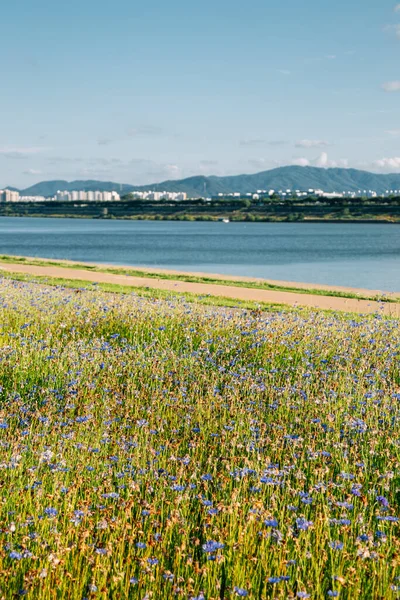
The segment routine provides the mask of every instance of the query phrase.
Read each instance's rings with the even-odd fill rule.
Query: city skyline
[[[52,179],[91,179],[123,181],[137,185],[196,175],[254,173],[281,165],[346,166],[382,173],[400,172],[400,69],[400,6],[391,0],[355,0],[351,4],[342,0],[322,8],[320,0],[305,0],[301,5],[293,0],[281,5],[254,0],[244,5],[235,0],[189,6],[181,0],[173,0],[167,5],[156,0],[143,6],[134,6],[127,0],[117,0],[111,5],[104,0],[53,6],[45,0],[39,0],[32,6],[18,6],[9,4],[3,8],[0,48],[6,59],[0,69],[3,83],[2,110],[0,117],[0,184],[24,188],[38,181]]]

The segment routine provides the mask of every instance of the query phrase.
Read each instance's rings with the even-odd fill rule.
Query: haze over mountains
[[[179,180],[172,180],[140,186],[93,180],[87,180],[67,182],[62,180],[48,181],[43,181],[23,190],[18,190],[23,195],[53,196],[58,190],[73,191],[85,191],[89,190],[110,191],[114,190],[124,194],[134,191],[143,191],[147,190],[177,192],[186,192],[189,197],[214,196],[220,193],[239,192],[243,194],[253,192],[259,189],[273,190],[290,189],[321,189],[327,192],[332,192],[373,190],[379,193],[383,193],[387,190],[400,190],[400,173],[386,174],[379,174],[353,169],[286,166],[254,174],[247,174],[232,176],[195,176]]]

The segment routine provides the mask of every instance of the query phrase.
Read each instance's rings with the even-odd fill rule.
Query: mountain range
[[[379,193],[383,193],[387,190],[400,190],[400,173],[394,174],[379,174],[353,169],[286,166],[254,174],[247,174],[231,176],[195,176],[178,180],[172,180],[140,186],[93,180],[79,180],[70,182],[62,180],[44,181],[20,191],[21,195],[38,195],[48,197],[53,196],[58,190],[73,191],[97,190],[102,191],[119,191],[122,195],[134,191],[142,191],[151,190],[155,191],[186,192],[189,197],[214,196],[220,193],[240,192],[242,194],[253,192],[259,189],[273,190],[298,189],[302,190],[315,189],[321,189],[327,192],[332,192],[373,190]]]

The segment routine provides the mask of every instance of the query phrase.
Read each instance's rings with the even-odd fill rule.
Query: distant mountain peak
[[[30,195],[53,196],[58,190],[77,191],[97,190],[102,191],[118,191],[123,194],[132,191],[152,190],[157,191],[184,192],[193,197],[198,197],[203,195],[212,196],[222,193],[238,192],[242,194],[254,192],[258,189],[296,189],[307,190],[311,188],[332,192],[373,190],[379,193],[383,193],[387,190],[400,190],[400,173],[388,174],[378,174],[355,169],[343,168],[323,168],[307,166],[284,166],[258,173],[219,177],[199,175],[177,180],[170,180],[159,183],[137,186],[129,184],[92,180],[80,180],[69,182],[64,180],[44,181],[34,185],[24,190],[19,190],[22,195]]]

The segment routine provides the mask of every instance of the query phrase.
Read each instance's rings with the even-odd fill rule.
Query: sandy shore
[[[400,304],[379,302],[349,298],[342,298],[301,293],[264,290],[251,288],[229,286],[221,284],[215,284],[195,283],[162,279],[97,272],[74,268],[50,266],[43,266],[0,263],[0,270],[31,275],[87,281],[97,283],[117,284],[135,287],[146,287],[152,289],[159,289],[174,292],[188,292],[203,296],[208,295],[233,299],[257,302],[281,304],[364,314],[371,313],[379,313],[384,315],[400,317]],[[316,286],[312,288],[359,292],[370,295],[374,293],[369,290],[359,290],[348,288],[336,288]],[[230,280],[246,281],[246,278],[237,278],[229,277]],[[291,284],[297,287],[308,287],[304,284]],[[286,282],[273,282],[282,285],[290,285]],[[264,280],[247,279],[247,281],[262,281]],[[228,279],[228,277],[218,276],[223,279]]]
[[[385,296],[389,298],[400,298],[400,292],[391,292],[375,289],[370,289],[333,285],[277,280],[253,277],[218,274],[198,271],[194,272],[148,267],[125,265],[119,265],[108,263],[79,262],[69,260],[42,258],[16,255],[12,258],[25,259],[29,261],[53,261],[65,265],[85,265],[95,267],[99,269],[114,269],[147,273],[170,275],[195,276],[225,281],[231,281],[267,284],[283,287],[290,287],[305,290],[311,290],[330,291],[357,294],[364,296]],[[2,264],[0,258],[0,265]]]

